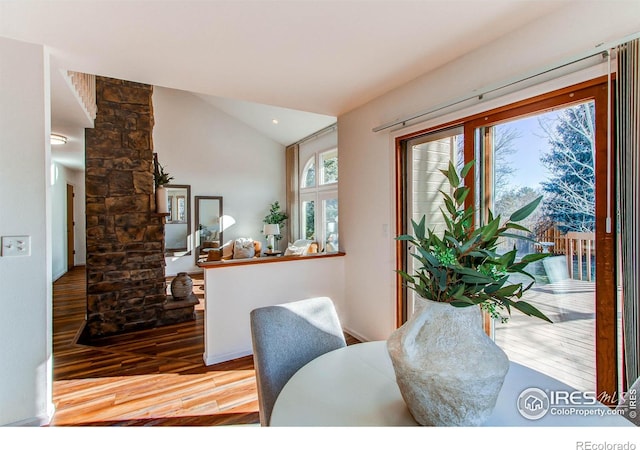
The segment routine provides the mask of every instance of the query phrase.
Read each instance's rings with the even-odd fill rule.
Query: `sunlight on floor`
[[[56,425],[79,425],[79,418],[84,417],[83,422],[94,424],[101,422],[116,422],[174,417],[187,417],[250,413],[257,411],[257,397],[254,372],[250,370],[231,370],[192,375],[170,374],[158,374],[54,381],[55,403],[57,411]],[[147,387],[153,383],[153,394],[149,393]]]

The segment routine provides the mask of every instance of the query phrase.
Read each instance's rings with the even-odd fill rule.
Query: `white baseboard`
[[[353,331],[350,329],[343,327],[343,331],[347,333],[357,339],[362,342],[368,342],[372,340],[363,336],[358,333]]]
[[[54,274],[53,277],[52,276],[54,282],[58,280],[61,277],[67,273],[67,270],[64,270],[60,272],[62,273]]]
[[[247,356],[253,354],[252,350],[248,350],[246,351],[235,352],[219,355],[208,356],[205,352],[203,355],[203,359],[206,366],[212,365],[220,363]]]
[[[41,427],[50,424],[52,417],[44,416],[36,416],[38,417],[33,417],[25,419],[9,424],[2,426],[15,427]]]

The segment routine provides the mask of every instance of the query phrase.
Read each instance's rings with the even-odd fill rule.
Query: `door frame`
[[[607,132],[613,128],[608,122],[609,113],[608,77],[604,76],[467,117],[396,138],[396,229],[399,234],[407,233],[406,206],[407,141],[418,136],[459,125],[464,125],[464,148],[465,162],[475,158],[475,129],[508,121],[591,100],[595,102],[596,155],[595,168],[596,179],[609,181],[596,183],[596,249],[598,256],[596,260],[596,352],[596,388],[602,402],[614,405],[618,386],[617,312],[616,243],[616,218],[614,212],[609,210],[611,204],[615,204],[614,168],[607,155],[614,137]],[[400,326],[406,319],[406,295],[401,276],[396,276],[396,325]],[[403,242],[396,241],[396,269],[403,269],[407,263],[407,251]],[[464,181],[471,190],[467,198],[467,207],[476,197],[476,170],[471,170]],[[607,229],[607,220],[611,221]]]

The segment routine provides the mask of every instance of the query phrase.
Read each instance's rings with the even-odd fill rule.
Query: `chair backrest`
[[[625,394],[623,399],[621,403],[616,407],[616,410],[624,411],[624,417],[626,418],[637,426],[640,426],[640,418],[637,413],[638,411],[638,406],[637,402],[640,401],[640,378],[638,378],[628,390]],[[636,403],[633,408],[634,409],[629,409],[631,399]],[[629,414],[632,410],[634,414]]]
[[[268,426],[275,401],[285,384],[301,367],[324,353],[346,346],[344,335],[333,302],[327,297],[317,297],[294,302],[254,309],[250,314],[254,365],[256,373],[259,401],[260,422],[262,426]]]

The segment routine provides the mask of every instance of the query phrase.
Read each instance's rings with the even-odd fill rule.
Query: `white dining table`
[[[287,383],[279,395],[272,411],[270,426],[417,426],[402,397],[395,378],[395,374],[386,346],[386,341],[376,341],[348,346],[325,354],[313,360],[299,370]],[[568,427],[623,426],[634,426],[631,422],[619,415],[613,414],[610,408],[600,403],[594,405],[579,407],[572,415],[566,407],[554,414],[550,408],[546,415],[536,420],[525,418],[518,410],[518,399],[525,390],[535,388],[548,393],[561,391],[574,392],[574,389],[558,380],[517,363],[510,362],[510,366],[492,414],[483,426],[564,426]]]

